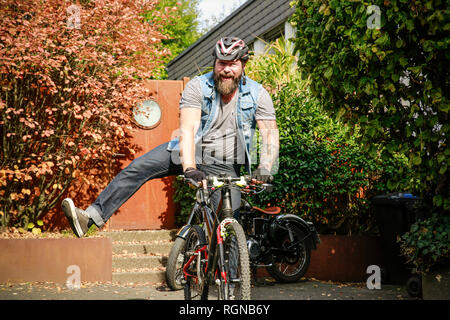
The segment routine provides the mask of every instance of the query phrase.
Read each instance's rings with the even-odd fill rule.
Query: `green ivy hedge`
[[[369,200],[373,195],[388,192],[387,181],[401,168],[406,166],[406,159],[398,157],[387,162],[367,155],[356,141],[357,132],[349,136],[349,128],[327,116],[316,99],[310,97],[310,92],[301,89],[299,82],[292,81],[272,96],[277,112],[277,120],[280,132],[280,147],[279,170],[274,183],[275,187],[273,192],[255,196],[251,202],[258,206],[278,205],[287,213],[291,213],[313,222],[320,233],[355,234],[375,234],[377,230]]]
[[[361,134],[360,141],[365,151],[374,158],[379,157],[386,162],[399,155],[407,159],[411,177],[407,186],[409,190],[433,201],[434,207],[449,211],[450,207],[448,180],[448,167],[450,160],[449,136],[450,122],[448,118],[450,89],[449,84],[449,9],[446,1],[414,0],[375,0],[371,2],[343,0],[295,0],[296,10],[292,20],[297,29],[295,43],[302,75],[309,78],[311,93],[331,116],[339,118],[350,127],[359,127]],[[393,189],[402,189],[406,172],[400,170],[389,179],[389,186]]]

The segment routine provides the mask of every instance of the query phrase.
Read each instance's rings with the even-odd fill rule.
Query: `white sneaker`
[[[67,218],[72,230],[77,237],[80,238],[86,234],[89,229],[88,224],[90,217],[88,213],[80,209],[75,207],[73,201],[69,198],[67,198],[62,201],[62,209],[64,213]]]

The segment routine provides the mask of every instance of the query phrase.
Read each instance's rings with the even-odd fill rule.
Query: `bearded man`
[[[204,182],[207,175],[230,175],[234,177],[240,176],[241,166],[245,166],[255,180],[266,182],[272,180],[271,170],[278,156],[278,133],[274,108],[270,95],[261,85],[245,76],[245,65],[249,58],[249,49],[242,39],[231,37],[223,37],[214,46],[214,71],[194,78],[185,87],[180,102],[180,136],[155,148],[133,161],[115,177],[92,204],[85,210],[76,207],[71,199],[63,199],[62,208],[75,235],[82,238],[93,223],[100,229],[112,215],[146,182],[153,179],[183,174],[197,182]],[[255,171],[251,172],[252,159],[250,151],[256,125],[258,125],[262,142],[260,150],[260,163]],[[235,218],[239,220],[240,194],[238,189],[232,192],[232,205]],[[212,198],[213,206],[217,209],[220,195]]]

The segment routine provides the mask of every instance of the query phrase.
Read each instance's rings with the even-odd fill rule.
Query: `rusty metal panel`
[[[137,230],[160,229],[170,229],[175,227],[175,214],[177,207],[172,200],[173,192],[172,183],[175,177],[167,177],[169,178],[157,179],[148,182],[139,189],[111,218],[108,222],[106,228],[110,230]],[[180,80],[152,80],[144,83],[150,90],[151,96],[148,98],[155,100],[161,108],[162,113],[159,125],[154,128],[149,130],[138,128],[134,136],[132,143],[140,146],[142,150],[134,156],[138,157],[149,151],[159,145],[170,140],[173,134],[179,127],[179,101],[186,81]],[[121,168],[125,168],[131,161],[123,161]]]
[[[317,250],[312,250],[310,264],[308,269],[304,277],[310,279],[311,278],[324,281],[349,282],[365,282],[370,275],[366,273],[367,267],[371,265],[376,265],[381,267],[384,263],[381,241],[379,237],[362,236],[324,235],[320,235],[321,243],[317,245]],[[265,268],[258,268],[257,273],[257,278],[270,276]]]
[[[369,276],[366,272],[367,266],[374,265],[383,266],[383,258],[380,239],[376,237],[360,236],[326,235],[320,235],[321,243],[317,246],[317,250],[311,250],[311,263],[305,276],[308,278],[314,278],[324,280],[358,282],[365,282]]]
[[[66,283],[69,277],[74,274],[74,266],[78,267],[79,274],[81,282],[110,282],[112,278],[112,244],[110,239],[106,238],[84,238],[82,239],[0,239],[0,283],[36,282],[43,281],[47,281],[61,283]]]

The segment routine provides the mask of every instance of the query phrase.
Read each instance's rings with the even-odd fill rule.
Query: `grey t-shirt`
[[[202,151],[204,163],[235,163],[238,158],[242,159],[240,150],[239,149],[241,145],[238,140],[236,119],[235,115],[238,95],[235,95],[231,101],[225,104],[221,101],[219,110],[215,121],[206,135],[202,138]],[[200,77],[196,77],[187,83],[182,95],[179,106],[180,108],[201,108],[203,99],[201,91]],[[272,100],[268,92],[263,87],[259,93],[255,115],[255,120],[276,120],[275,112]]]

